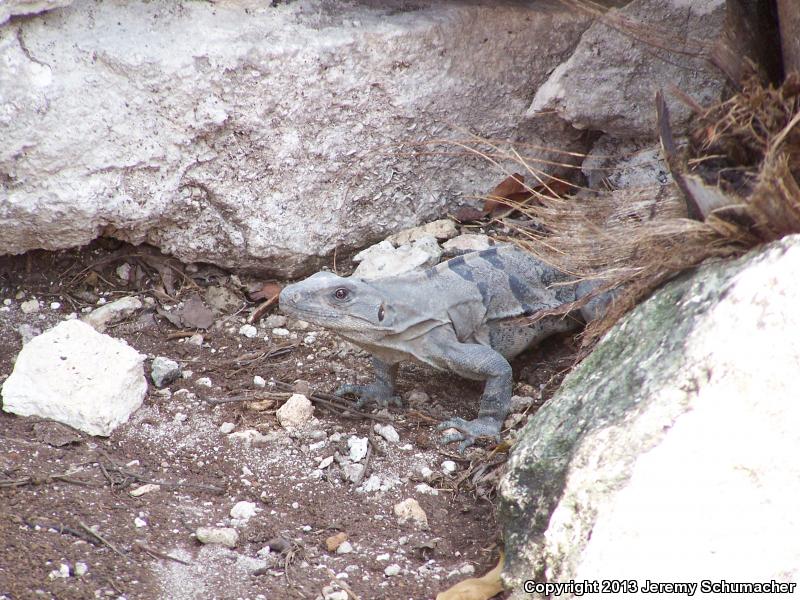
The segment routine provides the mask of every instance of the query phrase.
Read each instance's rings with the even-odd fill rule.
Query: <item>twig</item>
[[[176,562],[185,565],[190,566],[192,563],[160,551],[149,546],[141,541],[137,540],[133,544],[155,558],[159,558]]]
[[[264,314],[268,311],[270,307],[278,301],[279,294],[275,294],[267,300],[260,304],[253,312],[248,319],[247,322],[251,324],[260,320]]]
[[[97,532],[91,529],[91,528],[81,521],[78,521],[79,526],[102,543],[107,546],[113,551],[122,557],[127,559],[127,556],[106,539]]]

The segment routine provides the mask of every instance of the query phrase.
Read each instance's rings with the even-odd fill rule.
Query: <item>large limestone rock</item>
[[[385,0],[371,3],[300,0],[272,7],[268,2],[109,1],[82,2],[35,17],[8,21],[0,33],[0,253],[20,253],[32,248],[61,248],[83,244],[100,235],[153,244],[187,261],[208,261],[231,267],[266,270],[282,276],[297,273],[337,247],[357,247],[441,213],[463,196],[491,189],[499,177],[483,160],[452,155],[452,149],[413,145],[452,135],[463,139],[467,130],[489,137],[514,138],[570,149],[581,135],[556,118],[525,118],[533,92],[572,51],[590,20],[553,0],[521,3],[419,1]]]
[[[702,104],[719,101],[726,82],[726,75],[711,62],[718,45],[726,44],[730,51],[724,55],[759,57],[772,40],[759,38],[760,31],[757,6],[748,0],[634,0],[624,7],[609,13],[609,18],[623,24],[612,26],[598,20],[586,31],[572,56],[555,70],[546,83],[538,90],[531,106],[532,114],[554,110],[576,127],[602,131],[622,138],[635,137],[655,138],[656,131],[655,93],[663,89],[671,114],[671,120],[676,133],[685,132],[691,111],[669,93],[671,86],[676,86]],[[624,23],[635,24],[629,30]]]
[[[522,592],[523,579],[557,582],[610,579],[673,582],[799,581],[800,575],[800,513],[796,510],[800,489],[800,402],[800,335],[800,282],[800,236],[792,236],[736,261],[707,265],[666,285],[616,326],[565,382],[560,392],[537,413],[513,451],[507,476],[501,482],[501,509],[507,551],[505,577],[516,599],[532,597]]]
[[[71,4],[73,0],[2,0],[0,3],[0,26],[14,16],[29,15],[67,6]]]
[[[77,320],[63,322],[25,344],[15,362],[14,370],[2,386],[2,407],[4,411],[24,416],[34,415],[55,420],[93,435],[109,436],[118,425],[127,421],[131,413],[141,406],[147,391],[147,386],[142,365],[145,357],[122,341],[97,332],[90,325]]]

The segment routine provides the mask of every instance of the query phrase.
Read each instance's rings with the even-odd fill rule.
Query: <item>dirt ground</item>
[[[257,598],[336,598],[337,589],[359,599],[428,599],[470,575],[486,573],[498,560],[500,539],[493,506],[494,487],[506,460],[504,446],[471,449],[463,457],[441,442],[435,423],[448,416],[475,417],[481,385],[411,364],[400,369],[399,390],[412,404],[361,416],[316,402],[314,423],[299,433],[286,433],[273,414],[289,394],[282,385],[304,380],[312,393],[333,391],[342,382],[368,381],[370,369],[367,355],[314,326],[289,320],[283,328],[269,328],[258,320],[256,337],[243,336],[239,330],[266,298],[257,294],[263,283],[203,265],[183,265],[150,249],[103,240],[79,250],[0,257],[0,384],[10,375],[25,332],[43,331],[74,313],[79,317],[103,302],[133,295],[147,301],[143,309],[105,331],[147,355],[148,394],[142,407],[108,438],[93,437],[43,420],[0,412],[0,599],[164,598],[168,599]],[[572,341],[564,337],[522,356],[515,364],[516,394],[535,398],[521,422],[550,394],[571,361]],[[235,302],[216,310],[212,326],[202,331],[168,319],[194,294],[207,301],[209,287],[224,288]],[[348,480],[337,459],[320,470],[324,458],[348,454],[347,440],[352,436],[369,437],[371,449],[363,479],[356,484]],[[160,355],[179,361],[184,376],[160,391],[149,380],[151,360]],[[195,530],[207,526],[236,526],[240,536],[235,548],[197,542]],[[406,498],[416,498],[427,515],[429,529],[399,524],[392,507]],[[231,522],[230,509],[239,501],[253,501],[257,513],[245,522]],[[343,531],[353,548],[348,554],[328,551],[325,539]],[[390,444],[372,431],[375,423],[392,423],[401,440]],[[20,305],[34,297],[42,303],[39,312],[24,314]],[[135,497],[130,492],[147,483],[160,483],[160,489]],[[447,474],[440,465],[449,459],[456,464],[456,471]],[[232,425],[234,436],[219,431],[224,422]],[[254,384],[254,375],[265,379],[266,388]],[[262,316],[278,314],[274,302]],[[386,575],[388,566],[397,565],[397,575]]]

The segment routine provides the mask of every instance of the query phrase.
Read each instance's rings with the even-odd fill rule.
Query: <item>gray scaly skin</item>
[[[398,365],[402,360],[415,360],[441,370],[452,371],[465,378],[485,381],[478,417],[470,421],[455,417],[441,424],[439,429],[454,428],[457,432],[445,437],[445,442],[460,441],[461,452],[482,436],[498,437],[509,408],[512,391],[512,370],[508,360],[553,334],[577,328],[581,324],[573,317],[547,317],[531,325],[522,325],[512,319],[574,301],[594,289],[592,285],[569,283],[570,277],[513,246],[505,245],[459,256],[429,269],[390,278],[367,281],[352,277],[343,278],[327,272],[320,272],[283,290],[280,295],[280,308],[284,313],[331,330],[372,354],[376,380],[368,385],[343,385],[336,394],[352,393],[359,397],[358,407],[371,400],[385,407],[390,401],[401,404],[393,389]],[[594,301],[580,311],[587,320],[603,307],[603,302]]]

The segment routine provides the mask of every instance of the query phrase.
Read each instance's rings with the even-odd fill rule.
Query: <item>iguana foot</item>
[[[356,408],[362,408],[367,402],[372,401],[376,403],[379,408],[386,408],[391,403],[402,408],[402,402],[399,396],[393,395],[382,385],[374,384],[362,385],[344,384],[337,389],[335,394],[340,396],[348,394],[354,395],[358,398],[356,402]]]
[[[482,417],[469,421],[462,418],[455,417],[443,422],[437,426],[438,431],[451,428],[458,430],[456,432],[443,435],[444,443],[460,441],[458,448],[459,453],[463,454],[466,449],[474,444],[479,437],[490,437],[499,442],[500,440],[500,434],[501,424],[494,419],[487,417]]]

